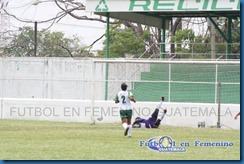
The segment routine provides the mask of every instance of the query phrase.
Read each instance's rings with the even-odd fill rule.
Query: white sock
[[[165,114],[164,112],[160,118],[161,121],[164,117],[165,115]]]
[[[160,109],[162,105],[163,102],[162,101],[158,104],[157,108]]]
[[[131,136],[132,132],[132,125],[128,125],[129,129],[128,134],[128,136]]]
[[[127,123],[123,123],[122,125],[125,130],[128,126]]]

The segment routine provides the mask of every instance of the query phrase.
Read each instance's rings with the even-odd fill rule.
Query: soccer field
[[[134,160],[240,160],[240,130],[231,130],[203,128],[193,128],[162,126],[158,129],[133,129],[133,138],[128,138],[123,135],[123,129],[120,123],[110,124],[101,124],[91,125],[87,123],[73,123],[59,122],[37,121],[7,120],[0,120],[0,143],[1,147],[0,152],[0,159],[5,160],[9,160],[14,159],[18,160],[22,159],[39,160],[43,159],[50,160]],[[177,145],[182,142],[189,143],[189,146],[185,146],[186,152],[160,152],[154,151],[144,146],[139,146],[139,142],[148,140],[150,138],[157,136],[166,136],[170,136],[175,141]],[[220,141],[232,142],[234,146],[224,147],[194,146],[194,140],[214,142]]]

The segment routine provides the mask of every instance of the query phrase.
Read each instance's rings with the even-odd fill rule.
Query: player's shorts
[[[120,110],[120,115],[121,119],[124,118],[132,118],[132,109],[128,109],[130,110]]]

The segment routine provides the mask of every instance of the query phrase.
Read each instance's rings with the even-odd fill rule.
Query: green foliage
[[[133,129],[132,138],[129,139],[123,135],[123,130],[121,123],[107,124],[104,123],[93,125],[87,123],[35,121],[9,120],[0,119],[0,129],[1,133],[0,138],[0,143],[1,147],[0,152],[0,159],[5,160],[240,160],[240,130],[229,130],[209,128],[192,128],[182,127],[162,126],[158,129]],[[186,152],[182,153],[169,153],[157,152],[147,149],[149,148],[139,146],[139,142],[148,140],[150,138],[165,135],[172,137],[176,143],[176,147],[179,147],[181,142],[188,142],[191,144],[186,147]],[[194,141],[197,140],[204,142],[225,141],[232,142],[234,146],[228,147],[215,147],[211,146],[199,147],[194,147]]]
[[[232,23],[232,42],[236,43],[240,43],[240,35],[241,37],[240,32],[240,20],[239,19],[235,19]]]
[[[45,57],[43,56],[52,57],[68,57],[79,56],[83,55],[81,54],[83,47],[80,43],[80,39],[78,37],[74,36],[70,38],[66,38],[62,32],[38,31],[37,34],[37,57]],[[7,56],[11,56],[20,57],[25,56],[29,57],[34,56],[34,31],[32,27],[24,27],[19,34],[16,34],[13,38],[13,39],[9,44],[9,45],[4,48],[4,54]]]
[[[191,56],[187,54],[191,53],[192,48],[192,44],[194,41],[195,35],[192,29],[184,29],[182,30],[178,30],[176,33],[176,35],[171,37],[171,43],[175,43],[177,44],[176,49],[176,51],[178,55],[178,57],[183,58],[187,58],[191,57]],[[180,54],[181,53],[183,54]],[[185,55],[186,54],[188,55]]]
[[[204,59],[208,59],[212,57],[211,54],[211,44],[210,35],[211,34],[207,33],[203,36],[204,35],[196,35],[192,29],[185,29],[181,30],[177,30],[176,35],[171,37],[171,43],[177,44],[175,49],[178,58],[189,58]],[[239,58],[240,50],[240,21],[237,17],[237,19],[232,19],[232,23],[231,32],[232,36],[231,53],[236,54],[238,55],[232,55],[233,58]],[[215,47],[216,54],[216,58],[220,57],[226,54],[227,54],[227,42],[220,33],[216,30]],[[227,23],[228,23],[226,18],[219,18],[217,21],[218,26],[225,36],[229,36],[228,35]]]
[[[150,32],[148,31],[144,31],[144,33],[140,36],[136,36],[136,35],[131,28],[127,28],[123,29],[119,26],[112,26],[110,32],[110,41],[109,39],[110,44],[109,47],[110,55],[109,57],[113,58],[122,57],[126,57],[126,55],[134,55],[134,57],[139,57],[145,50],[145,41],[148,41],[150,38]],[[106,43],[106,39],[104,42],[104,46]],[[102,52],[100,52],[105,54],[105,50]]]
[[[184,30],[179,30],[177,31],[175,36],[172,36],[171,40],[172,44],[174,42],[178,44],[177,49],[177,51],[186,51],[190,50],[191,46],[192,45],[188,43],[192,43],[194,41],[195,35],[192,29],[182,29]]]
[[[231,36],[232,40],[231,38],[233,44],[231,44],[231,53],[236,54],[240,54],[240,19],[238,18],[234,19],[232,19]],[[222,36],[218,31],[216,34],[216,42],[219,43],[223,43],[221,44],[216,45],[216,52],[219,53],[226,54],[227,52],[227,42]],[[223,17],[222,17],[218,19],[217,22],[219,25],[219,27],[225,36],[228,36],[228,22],[227,18]],[[229,57],[232,58],[240,58],[240,56],[238,55],[233,55]]]

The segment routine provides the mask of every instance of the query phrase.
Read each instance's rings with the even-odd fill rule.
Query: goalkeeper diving
[[[166,109],[162,109],[162,105],[164,101],[164,97],[162,97],[160,102],[157,107],[152,114],[148,119],[144,119],[139,117],[136,118],[132,125],[133,128],[157,128],[161,125],[160,124],[164,117],[167,111]],[[163,110],[163,114],[158,118],[158,115],[160,110]]]

